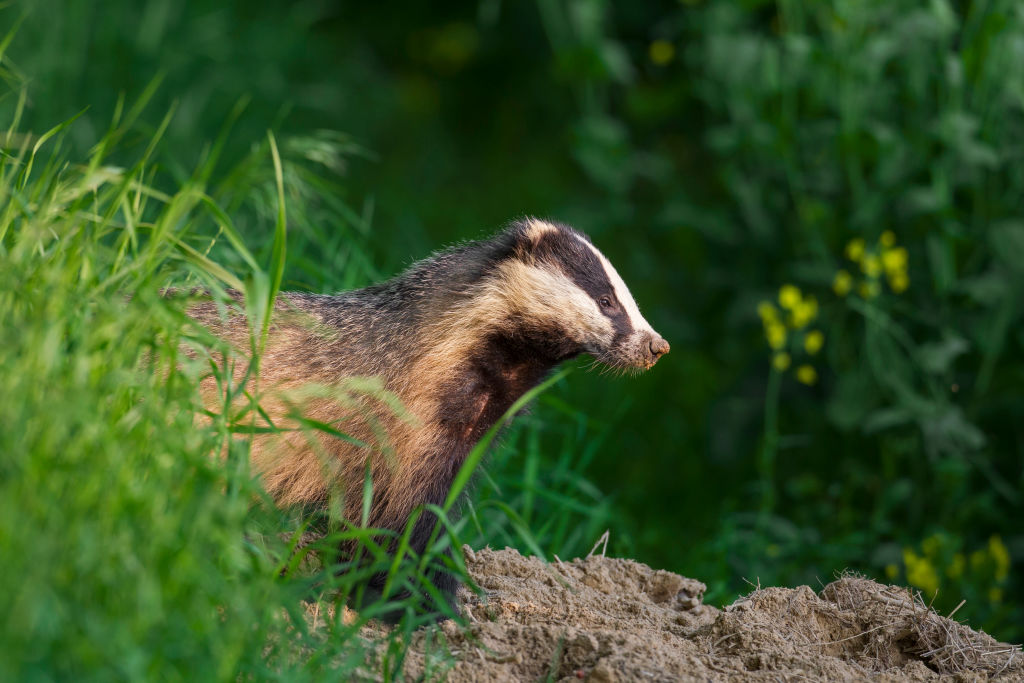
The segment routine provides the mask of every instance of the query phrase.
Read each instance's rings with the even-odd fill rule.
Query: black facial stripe
[[[602,262],[590,247],[577,239],[573,233],[560,230],[544,233],[533,249],[533,254],[538,259],[554,265],[597,302],[600,310],[612,323],[614,331],[614,342],[618,341],[632,332],[633,328],[628,315],[617,298],[614,288],[605,271]],[[600,301],[604,296],[612,300],[613,306],[611,310],[601,305]]]
[[[617,310],[612,314],[605,312],[606,316],[610,318],[613,325],[614,333],[612,344],[616,344],[625,338],[633,332],[633,327],[626,312],[619,306]]]

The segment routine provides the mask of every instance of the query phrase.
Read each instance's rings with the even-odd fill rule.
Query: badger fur
[[[251,462],[277,503],[325,506],[332,491],[341,494],[348,520],[360,520],[364,477],[368,460],[374,489],[369,526],[401,531],[417,505],[443,503],[457,472],[474,445],[514,402],[562,362],[584,353],[615,369],[647,369],[669,350],[669,344],[648,325],[618,273],[585,235],[565,225],[533,219],[518,220],[491,239],[456,246],[417,263],[390,281],[337,295],[280,293],[256,380],[264,417],[283,432],[257,435],[251,447]],[[211,301],[190,308],[190,314],[233,345],[248,349],[248,323],[241,314],[222,316]],[[426,546],[435,518],[423,514],[412,531],[411,546],[419,552]],[[298,413],[354,438],[342,439],[325,432],[295,429]],[[377,378],[381,391],[355,391],[352,378]],[[211,377],[204,381],[204,392],[211,404],[217,387]],[[438,575],[434,583],[450,593],[455,582]]]

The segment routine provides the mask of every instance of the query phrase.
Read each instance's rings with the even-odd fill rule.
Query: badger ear
[[[533,261],[536,257],[537,249],[546,235],[559,232],[559,228],[551,223],[531,217],[526,217],[512,223],[506,233],[512,240],[513,253],[523,261]]]

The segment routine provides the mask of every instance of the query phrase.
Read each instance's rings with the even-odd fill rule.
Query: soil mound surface
[[[461,594],[469,628],[464,630],[449,620],[439,627],[457,663],[447,673],[447,681],[491,681],[580,680],[597,681],[844,680],[921,681],[938,679],[972,681],[990,680],[1024,681],[1024,657],[1019,649],[934,612],[909,590],[851,576],[830,583],[817,593],[809,587],[760,589],[721,609],[703,604],[704,583],[628,560],[596,556],[548,565],[537,558],[524,558],[513,549],[473,551],[466,547],[466,565],[486,595]],[[409,654],[406,671],[415,678],[429,668],[424,652],[438,636],[420,632]]]

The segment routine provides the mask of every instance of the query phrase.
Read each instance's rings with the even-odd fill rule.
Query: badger
[[[369,469],[373,490],[368,526],[401,532],[417,506],[444,503],[456,475],[472,448],[518,398],[553,372],[560,363],[585,353],[609,368],[645,371],[670,350],[668,342],[648,324],[616,269],[582,232],[557,222],[528,218],[514,221],[492,238],[458,245],[416,263],[390,281],[335,295],[284,292],[278,296],[256,377],[236,376],[236,380],[258,383],[261,423],[272,428],[253,436],[250,453],[252,467],[278,505],[326,506],[333,493],[339,496],[347,520],[361,520],[365,474]],[[239,350],[248,348],[250,330],[244,314],[220,312],[213,301],[194,304],[189,314]],[[410,546],[420,553],[428,543],[436,518],[423,513],[411,529]],[[449,599],[458,585],[444,572],[429,578]],[[203,380],[204,397],[212,405],[218,392],[214,376]],[[295,428],[311,421],[331,429],[312,430]]]

